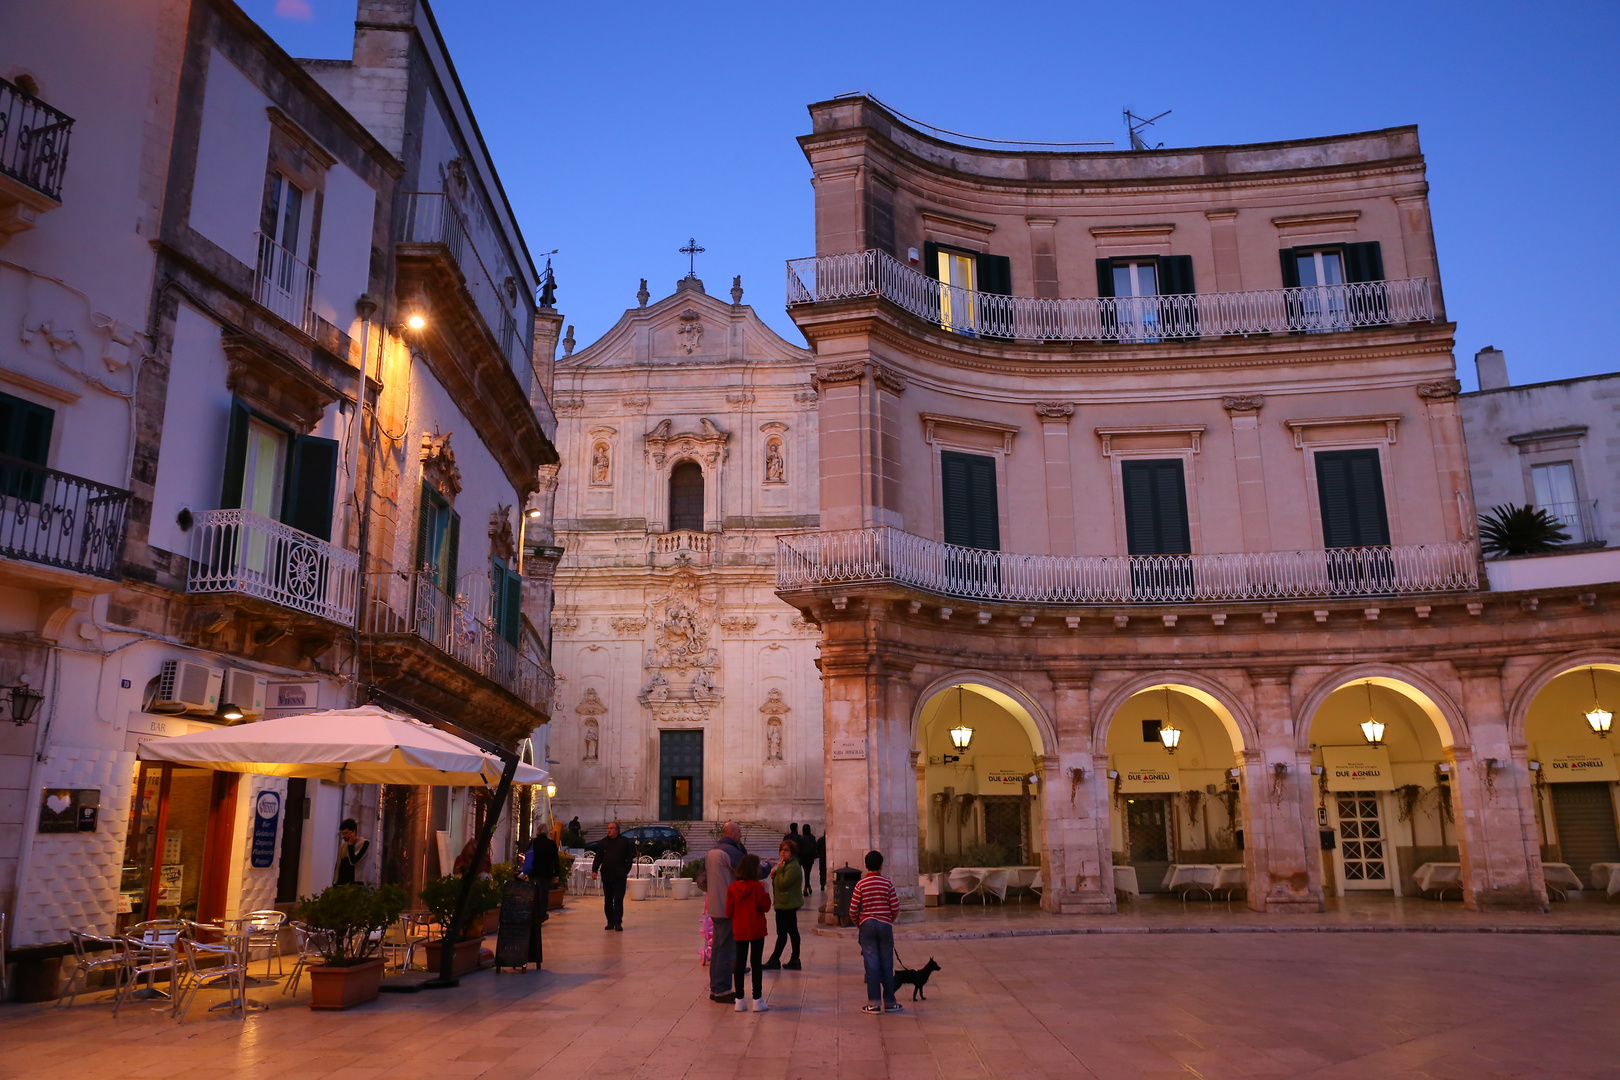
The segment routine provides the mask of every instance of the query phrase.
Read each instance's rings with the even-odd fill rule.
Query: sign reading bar
[[[1387,747],[1364,745],[1360,746],[1323,746],[1322,750],[1328,791],[1391,791],[1395,788]]]
[[[1546,781],[1552,783],[1569,782],[1620,781],[1620,773],[1613,754],[1607,746],[1576,743],[1537,743],[1537,750]]]
[[[1126,793],[1157,792],[1179,792],[1181,788],[1178,765],[1167,756],[1159,757],[1149,756],[1115,755],[1114,768],[1120,775],[1120,791]]]

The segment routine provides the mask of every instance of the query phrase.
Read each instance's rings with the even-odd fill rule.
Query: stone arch
[[[1407,668],[1384,664],[1364,664],[1332,671],[1317,682],[1304,696],[1294,716],[1295,752],[1308,753],[1310,749],[1311,727],[1316,714],[1331,695],[1345,686],[1365,681],[1401,695],[1419,707],[1435,725],[1443,749],[1471,745],[1463,712],[1449,693],[1424,674]]]
[[[1140,674],[1116,688],[1093,714],[1092,746],[1095,752],[1104,752],[1112,721],[1125,703],[1142,692],[1167,687],[1189,695],[1210,709],[1220,720],[1236,755],[1259,746],[1257,729],[1245,705],[1224,685],[1198,673],[1181,671],[1159,671]]]
[[[1044,708],[1023,689],[998,676],[976,669],[958,669],[932,680],[914,699],[910,721],[911,749],[921,750],[923,734],[921,721],[924,707],[937,694],[959,685],[974,689],[1005,710],[1017,720],[1028,738],[1034,754],[1054,760],[1058,745],[1054,726]]]
[[[1609,650],[1591,650],[1583,652],[1567,654],[1546,662],[1527,678],[1516,692],[1509,705],[1508,714],[1509,743],[1521,744],[1527,741],[1526,730],[1529,712],[1536,698],[1557,678],[1573,670],[1593,667],[1620,674],[1620,652]]]

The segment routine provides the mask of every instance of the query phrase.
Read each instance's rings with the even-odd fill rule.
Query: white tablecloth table
[[[1461,870],[1461,862],[1429,862],[1421,865],[1413,874],[1413,883],[1423,892],[1436,891],[1443,898],[1445,891],[1454,889],[1461,895],[1462,891]]]
[[[1549,890],[1562,895],[1570,891],[1580,892],[1582,884],[1572,868],[1566,863],[1543,863],[1544,880]]]
[[[1140,898],[1140,892],[1136,870],[1134,866],[1113,866],[1114,889],[1116,893],[1123,892],[1133,898]]]
[[[1232,891],[1245,885],[1246,878],[1243,864],[1172,864],[1166,878],[1165,887],[1168,891],[1181,893],[1184,899],[1188,891],[1201,891],[1211,898],[1216,891],[1224,891],[1229,899]]]
[[[1591,884],[1594,889],[1603,889],[1610,898],[1620,895],[1620,863],[1601,863],[1591,863],[1590,870]]]
[[[995,895],[998,900],[1004,900],[1008,882],[1008,869],[1001,867],[959,867],[949,872],[946,886],[952,891],[963,893],[964,900],[975,894],[980,895],[982,901],[987,902],[988,895]]]

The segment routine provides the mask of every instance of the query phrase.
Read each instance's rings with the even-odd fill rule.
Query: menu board
[[[540,931],[535,922],[536,912],[535,908],[536,888],[532,882],[512,880],[503,887],[495,955],[495,966],[521,968],[531,962],[530,950],[531,936]]]
[[[158,905],[177,906],[182,903],[183,879],[183,865],[165,865],[160,868],[157,901]]]

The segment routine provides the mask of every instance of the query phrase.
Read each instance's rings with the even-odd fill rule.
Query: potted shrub
[[[489,879],[476,878],[469,899],[467,912],[460,927],[451,927],[462,884],[460,876],[448,875],[428,882],[418,896],[425,908],[441,926],[446,928],[446,937],[424,945],[427,966],[430,971],[440,971],[440,952],[447,938],[454,951],[452,974],[456,977],[478,969],[485,914],[499,907],[500,892]]]
[[[299,904],[299,918],[322,935],[315,943],[321,950],[323,962],[308,969],[312,986],[311,1009],[340,1010],[373,1000],[379,995],[384,963],[380,955],[381,931],[393,923],[404,906],[404,893],[396,886],[388,885],[376,890],[363,883],[332,886]]]

